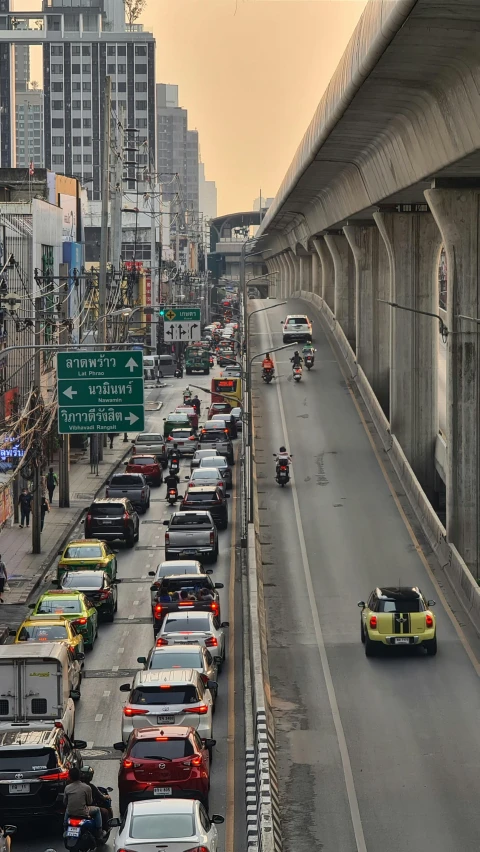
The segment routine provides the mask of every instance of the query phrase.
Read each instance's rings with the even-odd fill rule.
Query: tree
[[[37,81],[36,80],[32,80],[30,83],[30,88],[35,91],[39,89],[39,85]]]
[[[124,0],[125,8],[126,22],[130,25],[134,24],[136,20],[140,17],[146,6],[148,0]]]

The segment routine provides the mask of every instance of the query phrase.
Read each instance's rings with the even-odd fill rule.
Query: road
[[[255,449],[267,625],[270,684],[277,736],[277,763],[285,850],[336,852],[415,852],[426,847],[437,852],[477,852],[480,844],[480,812],[477,804],[480,781],[480,691],[477,671],[466,652],[466,641],[439,589],[409,525],[401,515],[402,489],[392,477],[391,489],[376,456],[363,421],[312,306],[298,300],[261,314],[252,320],[254,353],[282,345],[280,322],[287,313],[308,313],[313,320],[316,357],[314,369],[296,386],[290,378],[289,350],[277,353],[277,380],[268,387],[260,382],[260,366],[254,368]],[[437,599],[439,651],[434,659],[417,650],[367,659],[360,641],[358,600],[365,599],[376,585],[418,584],[428,598]],[[292,483],[284,490],[275,483],[273,453],[284,443],[294,456]],[[386,474],[394,477],[385,461]]]
[[[98,640],[86,659],[86,677],[82,685],[82,697],[77,706],[76,736],[87,741],[88,749],[84,754],[84,762],[95,768],[95,782],[113,787],[114,814],[118,816],[117,776],[119,754],[111,749],[113,743],[120,740],[121,709],[126,697],[118,691],[119,684],[131,681],[133,670],[140,668],[136,657],[147,654],[153,643],[148,572],[163,560],[164,528],[161,521],[173,511],[165,502],[165,486],[152,489],[151,508],[141,519],[140,539],[134,550],[126,550],[120,544],[118,553],[119,575],[123,582],[119,586],[119,605],[115,623],[101,625]],[[235,486],[231,493],[229,529],[220,533],[220,555],[211,579],[225,584],[221,597],[222,618],[229,621],[231,626],[227,632],[227,660],[219,680],[219,690],[213,735],[217,741],[214,754],[210,799],[210,812],[226,815],[226,824],[219,826],[220,850],[228,849],[243,852],[245,845],[245,766],[244,753],[241,594],[234,595],[235,585],[239,588],[234,544],[239,526],[231,521],[237,507]],[[163,417],[181,402],[181,393],[189,380],[166,380],[167,387],[159,391],[150,390],[150,400],[163,399],[164,405],[161,411],[148,415],[146,431],[162,431]],[[36,828],[31,831],[23,830],[14,842],[14,852],[41,852],[50,846],[57,850],[64,848],[62,838]],[[189,460],[181,464],[181,477],[189,472]],[[198,385],[209,386],[209,380],[199,377]],[[105,849],[113,849],[113,835]],[[205,403],[201,411],[206,413]]]

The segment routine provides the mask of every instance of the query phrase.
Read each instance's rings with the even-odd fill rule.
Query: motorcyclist
[[[296,349],[293,356],[290,360],[294,368],[301,366],[302,366],[303,362],[303,358],[302,358],[299,353]]]
[[[277,455],[276,456],[276,468],[278,472],[280,465],[285,464],[289,466],[292,461],[292,458],[286,449],[285,446],[281,446]]]
[[[269,352],[267,352],[262,362],[262,368],[263,372],[268,371],[274,372],[274,363],[271,357]]]
[[[93,795],[90,786],[80,780],[80,770],[76,767],[71,767],[69,771],[69,782],[66,786],[64,792],[63,801],[66,807],[65,814],[65,821],[70,817],[91,819],[94,823],[96,838],[103,841],[102,818],[99,806],[93,806]]]
[[[302,350],[302,354],[306,356],[309,355],[313,356],[316,351],[316,350],[311,342],[306,342],[303,346]]]
[[[200,399],[199,399],[197,394],[195,394],[195,395],[190,401],[191,404],[195,409],[197,416],[200,417],[201,408],[201,404]]]
[[[164,481],[166,485],[166,495],[168,499],[169,490],[174,489],[177,497],[178,497],[178,486],[180,481],[178,475],[171,472],[169,472],[165,477]]]
[[[179,465],[180,463],[180,454],[179,452],[177,443],[174,443],[173,446],[172,450],[170,454],[170,463],[173,461],[177,461]]]
[[[111,797],[103,794],[92,782],[94,771],[92,767],[87,767],[81,770],[80,779],[81,781],[89,786],[92,792],[93,805],[99,808],[102,818],[102,826],[104,831],[108,831],[108,820],[112,818],[113,814],[111,804]]]

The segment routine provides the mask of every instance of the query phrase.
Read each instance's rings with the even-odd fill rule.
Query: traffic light
[[[163,308],[161,308],[159,312],[159,316],[164,317],[165,313],[165,309]]]

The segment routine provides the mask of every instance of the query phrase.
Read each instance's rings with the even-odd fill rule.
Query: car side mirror
[[[137,662],[141,664],[146,665],[147,661],[145,656],[139,656],[141,657],[137,657]]]
[[[228,493],[226,493],[225,496],[226,498],[230,498],[232,496]]]
[[[206,738],[208,739],[202,739],[202,741],[203,745],[207,748],[211,748],[215,746],[217,741],[214,739]]]
[[[121,751],[121,752],[125,751],[126,747],[125,743],[121,742],[116,742],[118,743],[114,743],[113,746],[114,750]]]
[[[121,685],[120,684],[119,691],[124,692],[130,692],[132,687],[131,686],[130,684],[126,683]]]
[[[224,584],[222,583],[218,583],[218,582],[214,584],[215,589],[222,589],[224,588]]]
[[[62,556],[63,554],[63,550],[59,550],[57,555]]]
[[[76,654],[76,659],[80,661],[82,661],[85,659],[85,655],[84,652],[78,651]]]
[[[211,824],[223,824],[225,820],[223,816],[217,814],[213,814],[210,820]]]
[[[29,605],[28,603],[28,608],[33,610],[36,604],[34,603],[30,603]]]
[[[76,749],[81,750],[82,750],[87,748],[87,743],[85,740],[75,739],[73,744]],[[87,766],[82,768],[87,769]]]
[[[357,606],[361,608],[365,608],[366,605],[364,601],[359,601],[357,604]]]
[[[228,628],[230,626],[228,621],[226,621],[221,623],[221,628]]]
[[[148,574],[148,576],[155,576],[155,572],[153,571],[149,571]]]
[[[9,837],[13,835],[17,832],[17,827],[13,825],[6,825],[4,829],[4,836]]]
[[[55,586],[59,586],[60,584],[59,580],[55,579],[54,579],[50,582]]]
[[[190,478],[190,477],[191,476],[187,475],[183,478],[188,481]]]
[[[135,439],[132,439],[131,442],[133,444],[135,444]]]
[[[150,587],[150,591],[152,592],[156,592],[158,590],[158,586],[157,585],[153,585]]]
[[[436,605],[436,601],[432,599],[427,601],[427,605],[430,607],[432,607]]]
[[[205,569],[205,574],[209,575],[212,574],[213,574],[213,569],[209,568],[207,569]]]
[[[115,828],[120,826],[121,822],[120,823],[120,818],[115,818],[109,819],[107,824],[108,828]]]
[[[208,680],[207,684],[207,688],[210,690],[216,690],[218,687],[218,683],[214,681],[210,680]]]
[[[164,520],[163,523],[163,525],[167,526],[169,525],[169,521],[168,520]]]

